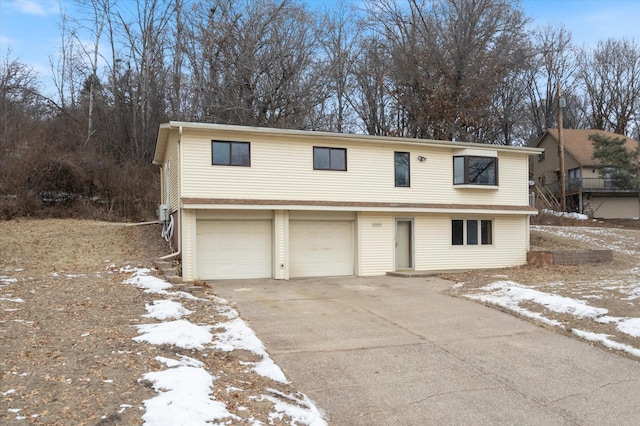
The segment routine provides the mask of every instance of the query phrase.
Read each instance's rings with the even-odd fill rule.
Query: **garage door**
[[[291,221],[289,229],[290,237],[290,249],[289,253],[290,263],[290,277],[331,276],[339,276],[354,275],[353,221]]]
[[[196,236],[198,278],[204,279],[272,278],[272,220],[245,220],[239,221],[217,220],[198,220]]]

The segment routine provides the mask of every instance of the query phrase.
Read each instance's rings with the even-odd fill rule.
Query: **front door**
[[[414,269],[413,258],[413,219],[396,219],[396,239],[395,243],[396,249],[396,270]]]

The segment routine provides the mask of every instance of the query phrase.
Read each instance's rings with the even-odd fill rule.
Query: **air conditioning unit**
[[[160,204],[157,211],[158,217],[158,221],[161,222],[167,222],[169,219],[169,209],[168,205],[164,204]]]

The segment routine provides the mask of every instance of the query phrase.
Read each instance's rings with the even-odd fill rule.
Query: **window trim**
[[[342,148],[322,146],[313,146],[313,170],[332,171],[347,171],[348,169],[347,148]],[[316,167],[316,160],[315,162],[316,154],[316,150],[328,150],[329,156],[329,168],[322,168]],[[331,164],[331,151],[340,151],[344,152],[344,168],[333,168]]]
[[[241,141],[215,140],[211,140],[211,165],[216,166],[223,166],[246,167],[251,167],[251,142]],[[232,158],[232,147],[234,144],[241,145],[246,145],[248,152],[248,164],[234,164]],[[228,144],[229,163],[216,163],[214,160],[214,143],[223,143]]]
[[[495,232],[494,219],[483,218],[473,219],[451,218],[450,222],[451,230],[451,236],[450,245],[453,247],[490,247],[494,246],[495,236]],[[469,242],[469,222],[475,222],[475,237],[470,244]],[[483,238],[483,224],[485,224],[490,222],[490,233],[487,239]],[[455,222],[459,222],[457,227],[461,226],[462,236],[454,235],[454,231],[456,230]],[[459,238],[453,238],[457,236]]]
[[[498,157],[492,156],[466,155],[454,155],[452,163],[453,165],[453,185],[456,186],[488,187],[495,187],[499,186],[499,164]],[[483,183],[471,182],[469,178],[469,158],[477,158],[490,159],[494,161],[495,168],[494,181],[493,183]],[[463,182],[456,182],[456,158],[463,158]]]
[[[394,187],[405,188],[411,187],[411,177],[410,156],[410,152],[394,151]],[[406,164],[407,172],[407,184],[403,185],[398,184],[397,175],[397,158],[398,154],[405,154],[407,158],[407,166]]]

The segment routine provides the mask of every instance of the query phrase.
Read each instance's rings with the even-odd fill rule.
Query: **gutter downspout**
[[[181,253],[181,247],[179,247],[177,251],[168,255],[160,257],[159,259],[162,260],[166,260],[175,257],[179,256]]]
[[[147,225],[156,224],[160,224],[160,222],[156,220],[157,221],[153,221],[143,222],[133,223],[125,224],[126,227],[136,226]]]

